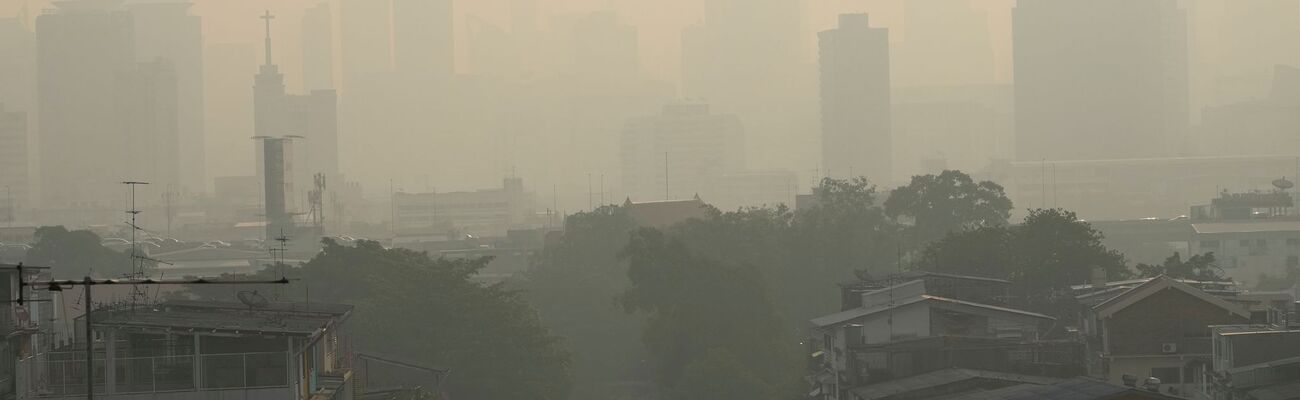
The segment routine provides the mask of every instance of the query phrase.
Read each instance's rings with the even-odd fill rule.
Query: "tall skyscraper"
[[[28,120],[26,114],[21,112],[7,111],[4,104],[0,102],[0,191],[0,221],[12,222],[18,219],[18,215],[29,200],[28,135]]]
[[[702,24],[686,28],[682,35],[682,96],[705,99],[717,110],[735,114],[746,123],[748,151],[757,169],[806,169],[805,161],[816,158],[817,146],[806,140],[801,133],[816,123],[816,78],[814,64],[805,53],[802,23],[804,2],[797,0],[704,0],[705,16]]]
[[[136,180],[149,182],[163,188],[180,188],[182,170],[182,140],[180,119],[182,114],[180,110],[178,75],[170,60],[159,59],[152,62],[140,63],[131,71],[121,74],[119,78],[118,124],[117,128],[120,133],[118,147],[125,151],[124,157],[112,162],[124,164],[126,173],[121,180]]]
[[[1300,66],[1300,47],[1295,46],[1300,37],[1300,0],[1229,0],[1222,3],[1224,15],[1217,55],[1212,62],[1218,67],[1214,76],[1216,83],[1214,104],[1237,101],[1258,100],[1267,97],[1274,69],[1277,65]]]
[[[388,1],[360,0],[340,0],[340,35],[342,67],[342,92],[348,93],[367,90],[367,81],[392,71],[391,30],[391,7]]]
[[[330,2],[322,2],[314,6],[306,9],[302,21],[302,87],[308,91],[335,88],[334,77],[334,49],[333,16],[330,6]]]
[[[176,147],[182,161],[178,166],[176,181],[180,186],[177,190],[184,188],[194,191],[206,191],[208,185],[205,168],[206,164],[204,102],[204,60],[201,17],[189,13],[192,3],[188,1],[172,2],[142,2],[132,3],[127,7],[133,18],[137,61],[152,63],[158,60],[167,60],[175,74],[176,108],[179,129]]]
[[[38,137],[40,159],[39,168],[43,205],[51,207],[81,206],[108,207],[121,197],[118,182],[132,178],[123,163],[127,154],[123,149],[123,138],[111,128],[119,126],[119,77],[135,68],[135,48],[132,16],[109,2],[56,2],[56,10],[39,15],[36,22],[37,42]]]
[[[1017,157],[1022,160],[1069,160],[1159,157],[1184,154],[1189,123],[1187,17],[1175,0],[1021,0],[1013,11]]]
[[[733,115],[711,113],[708,104],[681,102],[665,105],[660,115],[630,119],[623,128],[621,146],[623,187],[633,201],[688,199],[698,194],[705,197],[717,197],[722,191],[722,178],[726,173],[742,171],[745,166],[743,147],[744,129],[739,119]]]
[[[867,14],[846,14],[840,16],[838,28],[819,32],[820,60],[823,167],[825,175],[835,177],[865,176],[872,182],[886,184],[892,181],[892,153],[890,64],[888,30],[881,28],[871,28]]]
[[[636,79],[639,73],[638,36],[637,28],[620,22],[617,14],[610,12],[598,12],[582,16],[573,21],[571,35],[572,42],[570,46],[572,70],[575,74],[582,77],[606,80],[629,80]]]
[[[29,113],[29,126],[35,124],[36,82],[32,77],[36,75],[36,40],[35,33],[29,30],[23,21],[17,18],[0,18],[0,53],[5,56],[0,58],[0,102],[5,103],[9,111]]]
[[[395,67],[397,71],[418,76],[450,76],[454,70],[453,7],[451,0],[393,0],[393,44]]]

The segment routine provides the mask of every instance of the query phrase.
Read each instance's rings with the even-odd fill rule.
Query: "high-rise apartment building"
[[[892,181],[892,160],[893,146],[891,122],[891,92],[888,30],[880,28],[871,28],[867,14],[846,14],[840,16],[838,28],[819,33],[820,61],[823,169],[826,176],[841,177],[866,176],[870,181],[884,184]]]
[[[1176,0],[1020,0],[1013,12],[1017,156],[1021,160],[1075,160],[1141,158],[1179,155],[1185,153],[1189,118],[1187,15]]]

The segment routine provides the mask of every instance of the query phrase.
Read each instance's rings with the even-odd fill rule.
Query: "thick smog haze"
[[[0,0],[0,302],[0,400],[465,400],[1104,400],[1300,400],[1300,45],[1299,0]]]

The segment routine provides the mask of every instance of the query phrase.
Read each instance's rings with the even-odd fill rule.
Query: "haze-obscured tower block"
[[[11,222],[17,219],[16,215],[28,203],[29,183],[28,152],[28,121],[26,113],[7,111],[4,104],[0,102],[0,191],[0,221]]]
[[[1184,153],[1189,121],[1187,16],[1175,0],[1021,0],[1013,11],[1017,155],[1020,160],[1076,160],[1138,158],[1180,155]]]
[[[140,63],[134,69],[119,76],[119,88],[115,92],[121,96],[117,104],[118,125],[116,130],[121,133],[121,140],[117,146],[125,152],[124,157],[115,162],[124,166],[127,173],[121,176],[149,182],[156,185],[180,187],[182,174],[182,153],[181,104],[178,100],[179,88],[177,72],[169,60],[160,59],[154,62]]]
[[[301,76],[303,89],[309,91],[335,88],[334,78],[334,45],[333,16],[330,6],[330,2],[321,2],[315,6],[305,9],[302,21],[302,67]]]
[[[614,12],[597,12],[580,17],[573,22],[572,37],[572,59],[573,71],[577,76],[606,81],[625,81],[635,79],[639,76],[638,32],[636,27],[621,23]]]
[[[122,137],[111,130],[118,126],[121,96],[117,93],[119,76],[134,69],[135,55],[133,17],[115,6],[113,1],[58,2],[54,11],[42,14],[37,19],[37,87],[38,93],[40,174],[43,206],[62,207],[76,203],[83,207],[107,206],[121,197],[118,182],[128,178],[123,167],[126,156]]]
[[[454,54],[453,7],[452,0],[393,0],[393,45],[395,68],[398,72],[420,76],[433,76],[444,77],[451,76],[454,70]]]
[[[688,199],[697,195],[708,196],[721,192],[721,178],[729,171],[741,171],[744,167],[744,130],[739,119],[733,115],[711,113],[708,104],[681,102],[664,106],[660,115],[630,119],[623,129],[621,146],[623,185],[626,193],[635,201]]]
[[[203,192],[207,190],[204,108],[205,97],[203,40],[201,17],[189,13],[192,3],[188,1],[169,2],[132,2],[126,7],[134,18],[135,46],[137,61],[154,63],[158,60],[167,60],[175,76],[174,96],[177,128],[175,146],[167,146],[183,161],[176,166],[175,178],[169,182],[191,190]]]
[[[838,28],[819,33],[823,162],[826,176],[836,177],[867,176],[872,182],[887,183],[892,180],[892,160],[893,146],[891,122],[890,64],[888,30],[880,28],[870,28],[867,14],[846,14],[840,16]]]
[[[392,71],[391,31],[391,23],[390,19],[391,7],[388,1],[360,0],[340,0],[340,47],[342,64],[343,93],[351,93],[368,87],[367,80]]]

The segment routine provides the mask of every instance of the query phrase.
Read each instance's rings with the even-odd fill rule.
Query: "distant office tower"
[[[275,17],[268,14],[261,17],[266,19],[265,60],[254,80],[254,134],[259,137],[292,137],[301,142],[296,145],[301,150],[293,152],[292,163],[296,165],[290,177],[295,182],[311,182],[314,175],[318,173],[324,174],[328,181],[339,182],[338,152],[337,99],[334,90],[314,90],[305,95],[294,95],[286,93],[283,77],[273,59],[270,21]],[[265,165],[259,162],[256,169],[259,174],[264,172]],[[266,152],[259,147],[255,149],[260,155]],[[270,142],[262,140],[259,145]]]
[[[749,156],[757,169],[804,169],[806,160],[815,159],[820,151],[803,133],[816,123],[816,76],[813,63],[808,62],[805,45],[807,41],[801,26],[803,8],[808,2],[796,0],[704,0],[705,16],[703,24],[686,28],[682,35],[682,95],[688,98],[706,99],[717,111],[735,114],[745,122]]]
[[[119,119],[117,129],[121,134],[118,145],[125,153],[123,158],[106,161],[125,165],[127,174],[122,175],[123,180],[145,181],[163,188],[179,188],[182,168],[180,124],[178,76],[170,60],[161,59],[153,62],[139,64],[131,71],[122,74],[119,78],[117,112]]]
[[[0,221],[11,222],[15,221],[19,212],[27,204],[29,197],[28,140],[28,120],[25,113],[7,111],[4,104],[0,102],[0,189],[0,197]]]
[[[334,49],[333,16],[329,2],[323,2],[305,10],[302,20],[302,87],[308,91],[335,88],[334,77]]]
[[[35,126],[36,97],[36,82],[33,78],[36,74],[36,40],[35,33],[29,30],[24,21],[17,18],[0,18],[0,54],[4,54],[0,59],[0,102],[6,103],[7,110],[28,113],[29,129]]]
[[[39,173],[42,184],[42,204],[50,207],[83,206],[100,207],[120,204],[121,192],[118,182],[132,178],[124,166],[126,156],[121,135],[113,130],[119,123],[119,77],[135,68],[135,48],[132,16],[106,2],[56,2],[57,9],[37,17],[37,78],[39,125]]]
[[[767,89],[787,83],[800,57],[800,2],[795,0],[705,0],[705,20],[703,25],[689,28],[683,35],[683,52],[683,88],[686,95],[708,98],[711,102],[751,99],[756,95],[771,96]]]
[[[570,44],[572,71],[577,76],[607,80],[633,80],[639,75],[638,34],[637,28],[620,22],[617,14],[610,12],[598,12],[582,16],[573,21]]]
[[[1300,47],[1295,46],[1300,37],[1300,0],[1229,0],[1223,2],[1223,21],[1217,55],[1211,62],[1218,67],[1214,73],[1216,98],[1211,104],[1222,104],[1226,102],[1256,100],[1267,96],[1274,68],[1278,65],[1300,66]]]
[[[340,0],[340,35],[343,85],[342,89],[344,93],[365,89],[368,85],[366,81],[392,71],[391,30],[390,16],[391,8],[388,1],[361,0]]]
[[[294,187],[293,140],[289,138],[263,138],[258,140],[263,153],[261,157],[262,163],[265,167],[262,176],[264,184],[264,212],[267,221],[265,239],[270,240],[286,235],[293,235],[294,231],[293,215],[294,193]]]
[[[635,201],[662,199],[687,199],[699,194],[706,197],[721,191],[721,179],[728,171],[741,171],[744,167],[744,130],[738,118],[732,115],[712,114],[707,104],[682,102],[666,105],[660,115],[630,119],[623,129],[621,146],[623,185],[627,194]]]
[[[827,176],[838,177],[866,176],[870,181],[883,184],[892,182],[892,158],[890,70],[888,31],[882,28],[871,28],[866,14],[846,14],[840,16],[838,28],[821,32],[819,36],[820,50],[823,165]]]
[[[204,60],[201,18],[190,13],[191,1],[172,2],[142,2],[130,3],[127,8],[134,18],[135,48],[137,61],[151,63],[160,60],[167,60],[174,72],[176,83],[175,90],[177,121],[178,126],[176,151],[180,160],[176,177],[177,190],[184,188],[194,191],[205,192],[208,185],[205,168],[206,163],[204,107]]]
[[[1074,160],[1154,157],[1179,155],[1184,152],[1189,121],[1187,19],[1175,0],[1021,0],[1013,11],[1017,155],[1020,160]]]
[[[399,72],[421,76],[450,76],[454,70],[453,0],[393,0],[393,44],[395,68]]]
[[[986,85],[995,82],[994,58],[987,13],[972,6],[972,0],[907,0],[902,2],[904,9],[904,40],[898,45],[895,54],[894,82],[899,86],[925,86]]]
[[[206,126],[213,134],[209,136],[210,153],[223,156],[209,159],[210,170],[229,175],[257,176],[255,167],[260,161],[262,154],[248,151],[249,138],[248,127],[254,126],[253,109],[248,106],[248,72],[257,70],[259,63],[258,50],[254,44],[246,43],[211,43],[205,47],[205,89]]]

